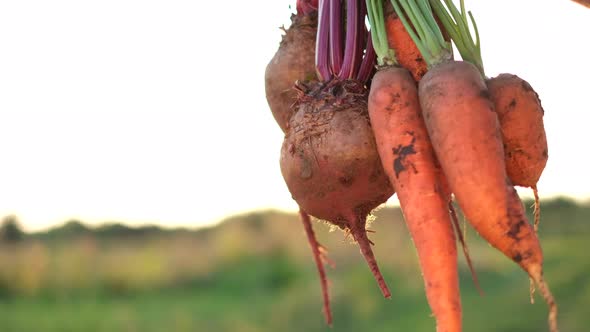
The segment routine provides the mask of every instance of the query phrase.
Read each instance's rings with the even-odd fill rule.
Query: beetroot
[[[286,135],[282,148],[280,162],[282,174],[293,198],[304,211],[317,218],[323,219],[350,233],[357,242],[371,269],[385,297],[389,297],[390,293],[379,271],[366,234],[365,225],[367,216],[374,208],[383,203],[393,194],[393,190],[383,170],[370,124],[367,109],[367,90],[360,82],[353,80],[342,80],[336,79],[326,83],[318,82],[300,86],[304,94],[300,99],[297,113],[291,118],[289,130]]]
[[[311,80],[316,80],[315,63],[315,53],[317,26],[317,11],[311,11],[307,14],[298,14],[291,17],[292,23],[290,27],[286,30],[281,42],[278,50],[267,66],[265,73],[265,81],[266,97],[274,118],[283,131],[286,131],[289,120],[293,113],[292,105],[297,101],[297,93],[293,88],[296,81]]]
[[[328,220],[343,229],[350,229],[349,223],[360,216],[365,217],[369,212],[389,198],[393,192],[381,165],[368,117],[366,100],[367,90],[362,84],[353,80],[333,80],[327,83],[318,82],[299,86],[306,92],[298,103],[299,109],[290,122],[290,129],[287,133],[282,148],[280,161],[282,174],[293,197],[305,211],[318,218]]]
[[[347,0],[345,11],[341,0],[323,0],[319,5],[315,68],[319,81],[298,81],[295,87],[298,94],[293,106],[284,118],[290,118],[285,127],[285,137],[281,151],[280,163],[282,175],[293,198],[300,206],[301,214],[319,272],[324,296],[324,306],[327,322],[331,321],[326,279],[323,267],[320,247],[308,223],[308,215],[324,220],[340,228],[352,236],[359,246],[384,296],[390,298],[390,292],[380,272],[371,248],[372,243],[367,237],[366,220],[369,213],[393,194],[393,189],[383,170],[368,116],[367,103],[368,92],[366,84],[374,70],[376,55],[364,24],[365,2],[360,0]],[[344,11],[347,16],[345,20],[341,16]],[[347,23],[344,35],[343,22]],[[341,43],[345,39],[344,50]]]

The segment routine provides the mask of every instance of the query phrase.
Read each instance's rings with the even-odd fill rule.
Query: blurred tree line
[[[146,225],[134,227],[116,222],[108,222],[94,227],[89,226],[78,220],[69,220],[58,226],[42,231],[31,233],[25,233],[22,229],[21,223],[16,215],[8,215],[3,218],[0,227],[0,243],[16,243],[25,239],[55,240],[83,236],[93,236],[99,238],[124,237],[135,237],[161,235],[170,235],[194,233],[205,235],[209,230],[208,228],[200,229],[178,228],[163,228],[156,225]],[[561,234],[574,233],[582,229],[586,229],[586,221],[590,220],[590,203],[579,203],[569,198],[559,197],[554,199],[543,201],[541,205],[543,228],[543,232],[547,232]],[[252,213],[245,216],[239,216],[248,227],[255,230],[263,228],[268,216],[258,213]],[[527,207],[533,207],[533,201],[527,199],[522,203]],[[231,217],[227,221],[236,219],[236,217]],[[527,209],[531,218],[531,210]]]
[[[12,243],[19,242],[24,237],[24,233],[22,230],[17,217],[14,215],[10,215],[3,218],[0,228],[0,242],[7,243]]]

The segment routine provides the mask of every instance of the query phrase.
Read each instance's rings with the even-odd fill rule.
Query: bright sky
[[[281,33],[278,27],[289,22],[291,1],[206,1],[173,0],[161,1],[112,0],[92,1],[62,0],[2,1],[0,9],[0,215],[17,214],[26,229],[42,229],[74,217],[90,223],[116,220],[132,224],[155,223],[171,226],[196,226],[215,222],[231,214],[263,208],[296,209],[281,176],[278,163],[282,134],[270,114],[264,95],[264,68],[277,48]],[[528,80],[542,97],[550,158],[539,186],[542,197],[564,194],[583,199],[590,197],[587,150],[589,114],[588,87],[590,48],[585,32],[590,30],[590,10],[566,0],[505,0],[485,1],[467,0],[467,6],[476,14],[488,76],[510,71]]]

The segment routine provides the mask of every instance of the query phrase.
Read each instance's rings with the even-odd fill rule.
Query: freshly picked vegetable
[[[491,245],[520,266],[531,279],[531,301],[535,285],[549,307],[548,323],[551,332],[557,332],[557,305],[543,275],[543,254],[537,232],[540,214],[537,184],[549,158],[540,99],[529,83],[515,75],[502,74],[490,79],[485,75],[478,30],[474,19],[461,0],[459,9],[451,0],[299,0],[297,4],[298,13],[266,72],[267,98],[277,121],[285,133],[280,156],[280,168],[288,189],[300,208],[300,216],[320,276],[326,321],[332,323],[325,264],[329,262],[326,250],[317,240],[313,231],[311,217],[323,220],[352,236],[369,266],[383,295],[388,299],[391,295],[376,262],[367,233],[367,215],[396,193],[419,260],[426,296],[436,322],[436,332],[462,332],[462,316],[456,241],[460,242],[475,284],[479,285],[453,203],[457,203],[469,224]],[[535,196],[535,221],[529,224],[515,186],[531,187]],[[453,43],[461,55],[462,61],[453,59]],[[304,28],[298,25],[300,20],[311,23]],[[366,15],[370,26],[370,34],[365,22]]]
[[[501,74],[492,78],[486,78],[484,69],[477,26],[470,12],[466,14],[463,0],[461,3],[461,12],[456,8],[451,1],[445,0],[448,10],[443,5],[440,1],[431,1],[435,12],[445,29],[453,40],[463,60],[474,64],[479,70],[483,76],[489,93],[489,97],[493,104],[499,120],[502,136],[507,174],[513,185],[532,188],[535,196],[535,229],[537,229],[540,216],[540,210],[537,184],[548,160],[548,149],[543,120],[544,112],[538,95],[528,82],[513,74]],[[470,37],[467,15],[469,15],[476,35],[475,41]]]
[[[291,107],[297,101],[297,93],[293,88],[296,81],[301,80],[311,80],[316,79],[315,64],[315,54],[317,27],[317,0],[297,0],[297,14],[291,17],[292,23],[283,36],[279,48],[267,66],[265,73],[265,85],[266,97],[272,113],[277,123],[286,132],[289,120],[295,110]]]
[[[549,307],[549,323],[551,331],[557,331],[557,307],[543,275],[543,256],[539,240],[531,224],[527,221],[522,204],[507,174],[502,130],[481,68],[467,61],[454,61],[451,56],[451,46],[444,39],[432,11],[432,7],[456,45],[467,44],[478,45],[472,48],[478,50],[479,40],[473,43],[468,29],[466,13],[461,0],[462,11],[458,11],[451,0],[445,0],[446,7],[438,0],[392,0],[397,13],[401,17],[429,66],[429,70],[419,84],[419,96],[423,114],[432,144],[450,187],[467,220],[483,238],[523,268],[539,288]],[[452,30],[451,17],[459,28]],[[411,30],[411,23],[416,29]]]
[[[368,0],[368,11],[374,45],[380,66],[372,81],[369,98],[369,114],[383,166],[397,194],[404,217],[417,251],[424,281],[427,298],[437,322],[437,331],[461,331],[461,307],[457,260],[456,240],[448,208],[451,201],[451,194],[444,174],[435,154],[422,116],[417,83],[408,70],[398,65],[395,51],[390,48],[387,37],[388,27],[384,24],[383,3],[379,0]]]

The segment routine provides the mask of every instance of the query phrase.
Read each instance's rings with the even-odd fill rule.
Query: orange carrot
[[[407,70],[393,67],[378,71],[373,79],[369,99],[369,113],[382,163],[397,193],[407,226],[414,241],[423,275],[427,299],[436,319],[437,331],[453,332],[461,330],[461,308],[457,267],[457,253],[454,233],[447,209],[449,195],[444,190],[441,180],[442,172],[436,161],[420,111],[416,83]]]
[[[503,141],[507,174],[514,185],[532,188],[535,198],[535,229],[538,228],[540,216],[540,206],[538,197],[537,184],[547,162],[548,156],[548,150],[546,136],[543,121],[544,112],[537,94],[528,82],[515,75],[507,74],[502,74],[486,81],[491,100],[498,115]]]
[[[535,230],[537,230],[540,217],[540,205],[538,197],[537,184],[546,164],[548,157],[547,142],[543,122],[544,111],[538,96],[529,83],[515,75],[507,74],[502,74],[493,78],[485,79],[490,97],[498,116],[503,140],[507,174],[513,185],[533,188],[535,199]],[[461,0],[461,15],[448,0],[444,0],[451,11],[451,15],[441,6],[439,0],[431,0],[439,22],[452,37],[464,61],[470,62],[476,66],[485,78],[485,73],[481,54],[479,37],[475,20],[471,17],[476,38],[475,43],[469,34],[464,4]]]
[[[554,315],[556,307],[542,277],[542,267],[543,259],[540,244],[531,225],[527,222],[522,205],[506,174],[503,148],[498,120],[488,96],[487,90],[480,74],[474,66],[466,62],[450,62],[431,69],[421,82],[419,91],[426,124],[435,150],[452,190],[468,221],[488,242],[521,266],[542,289]]]
[[[389,46],[395,51],[397,62],[403,67],[409,70],[415,81],[419,81],[427,71],[427,65],[415,44],[395,12],[391,11],[386,17],[387,38],[389,42]]]
[[[543,122],[544,111],[537,94],[527,82],[515,75],[507,74],[502,74],[496,77],[489,79],[486,83],[500,123],[505,150],[505,156],[507,173],[514,185],[526,187],[533,187],[537,184],[546,164],[548,156],[547,142]]]
[[[419,98],[425,122],[434,150],[457,201],[470,224],[493,246],[522,267],[536,283],[549,306],[549,324],[551,331],[557,331],[557,307],[543,276],[543,256],[538,238],[526,218],[522,204],[507,175],[500,125],[480,69],[468,62],[453,61],[450,45],[445,41],[428,4],[421,5],[405,0],[395,0],[393,3],[397,13],[404,21],[406,16],[418,28],[410,33],[429,65],[429,70],[419,83]],[[463,10],[459,13],[450,0],[445,2],[451,9],[451,15],[438,0],[430,0],[431,4],[444,25],[453,19],[461,25],[468,21]],[[455,29],[445,27],[455,43],[466,43],[471,40],[468,28]],[[474,49],[479,50],[479,41]],[[406,27],[410,29],[409,23],[405,22]]]
[[[542,274],[542,265],[543,259],[540,244],[531,226],[526,219],[522,205],[506,174],[504,159],[504,154],[498,121],[487,95],[487,90],[480,74],[474,66],[465,62],[453,62],[432,68],[423,79],[420,88],[421,103],[429,132],[435,150],[458,202],[470,223],[487,241],[521,266],[541,288],[552,310],[552,315],[556,314],[555,304],[545,284]]]
[[[383,21],[383,9],[381,0],[368,1],[369,19],[371,23],[373,43],[378,57],[378,62],[384,65],[375,75],[372,81],[368,103],[369,115],[382,165],[398,196],[405,220],[417,251],[424,282],[427,299],[436,319],[437,332],[458,332],[462,330],[456,243],[454,232],[447,207],[450,201],[450,194],[440,167],[435,157],[421,113],[416,82],[408,70],[396,66],[397,54],[390,48],[388,40],[384,38],[386,28],[378,23]]]

